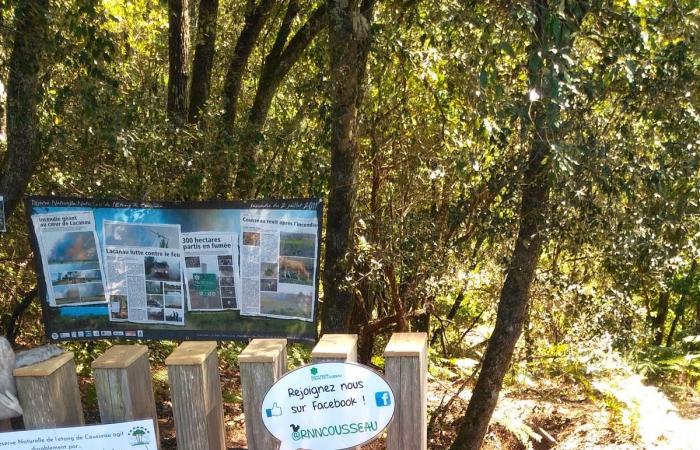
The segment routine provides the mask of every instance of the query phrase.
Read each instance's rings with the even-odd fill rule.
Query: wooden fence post
[[[142,345],[115,345],[109,349],[102,355],[93,361],[92,366],[101,420],[104,424],[124,422],[149,418],[153,419],[157,443],[159,433],[157,415],[155,405],[147,347]]]
[[[354,334],[324,334],[311,352],[312,363],[331,362],[357,362],[357,347],[358,337]],[[362,446],[353,446],[346,450],[359,450]]]
[[[67,352],[40,363],[13,370],[17,385],[18,397],[24,412],[24,424],[26,429],[46,429],[67,426],[76,426],[84,424],[83,412],[80,397],[73,353]]]
[[[427,450],[427,333],[394,333],[385,350],[385,372],[387,380],[392,388],[395,396],[395,415],[388,429],[387,440],[387,450]]]
[[[216,342],[184,342],[166,359],[176,430],[177,448],[185,450],[203,450],[226,449],[223,416],[223,406],[219,373]]]
[[[262,420],[262,402],[267,391],[287,370],[287,360],[286,339],[254,339],[243,351],[238,358],[240,370],[243,398],[247,444],[249,450],[273,450],[279,448],[279,441],[270,434],[265,427]]]
[[[357,362],[357,343],[358,339],[357,335],[351,334],[324,334],[312,351],[311,356],[313,363],[328,362]]]

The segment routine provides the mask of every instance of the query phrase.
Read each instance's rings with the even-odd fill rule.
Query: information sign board
[[[292,340],[315,341],[317,312],[322,204],[321,199],[296,199],[214,202],[135,202],[47,197],[28,197],[27,208],[47,334],[53,340],[84,340],[102,338],[227,340],[269,337],[284,337]]]

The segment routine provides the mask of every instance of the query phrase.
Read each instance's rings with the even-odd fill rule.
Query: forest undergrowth
[[[523,360],[513,365],[502,391],[482,448],[490,450],[515,449],[650,449],[691,450],[700,448],[696,433],[700,426],[700,395],[689,371],[679,375],[675,370],[668,371],[664,377],[661,373],[641,375],[648,363],[643,364],[611,348],[608,340],[602,339],[584,346],[576,353],[550,358]],[[473,378],[472,372],[478,368],[478,360],[438,359],[431,370],[429,403],[433,415],[429,431],[430,449],[448,448],[471,396],[471,383],[459,383],[449,375],[453,371],[468,380]],[[477,331],[472,338],[476,342],[484,337]]]

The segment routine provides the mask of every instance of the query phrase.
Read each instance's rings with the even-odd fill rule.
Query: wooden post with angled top
[[[254,339],[243,351],[238,358],[240,370],[243,398],[247,444],[249,450],[273,450],[279,448],[279,441],[270,434],[265,427],[262,420],[262,402],[267,391],[287,370],[287,360],[286,339]]]
[[[84,421],[73,353],[67,352],[43,362],[20,368],[14,369],[19,401],[24,413],[24,424],[26,429],[31,430],[83,425]]]
[[[177,447],[186,450],[201,450],[226,449],[223,416],[223,406],[219,373],[216,342],[184,342],[166,359],[165,363],[167,367],[175,422]]]
[[[328,362],[357,362],[357,343],[358,339],[357,335],[351,334],[324,334],[312,351],[311,356],[313,363]]]
[[[324,334],[311,352],[312,363],[333,362],[357,362],[357,347],[358,337],[354,334]],[[359,450],[362,446],[355,446],[353,447],[348,447],[348,450]]]
[[[385,376],[395,395],[395,410],[394,417],[388,428],[387,441],[387,450],[427,450],[427,333],[394,333],[385,350]]]
[[[143,419],[153,419],[157,442],[159,442],[157,414],[155,405],[147,347],[142,345],[114,345],[92,363],[101,422],[105,424],[124,422]]]

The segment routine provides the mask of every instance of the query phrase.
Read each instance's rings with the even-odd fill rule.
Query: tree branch
[[[254,1],[249,0],[243,28],[238,38],[225,80],[223,96],[224,100],[224,126],[229,135],[233,133],[237,111],[237,103],[241,87],[243,74],[250,56],[255,46],[258,37],[265,23],[274,4],[274,0],[262,0],[256,6]]]
[[[35,288],[25,294],[20,302],[16,304],[7,325],[6,332],[6,337],[10,344],[14,345],[18,330],[18,326],[24,313],[28,309],[32,302],[37,296],[38,290]]]

